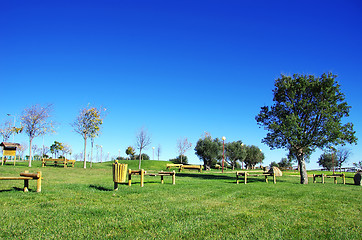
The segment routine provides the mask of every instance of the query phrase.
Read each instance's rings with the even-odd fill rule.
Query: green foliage
[[[126,149],[125,153],[131,158],[129,159],[136,159],[135,156],[135,149],[131,146],[130,146]]]
[[[94,139],[96,137],[100,134],[100,128],[103,123],[103,117],[104,119],[103,113],[106,109],[98,109],[94,107],[90,107],[88,106],[87,108],[83,108],[72,125],[74,129],[74,131],[82,136],[84,140],[84,151],[82,152],[86,153],[87,139],[88,138]],[[86,168],[86,154],[84,154],[83,159],[84,164],[84,168]]]
[[[272,148],[283,148],[289,150],[291,155],[297,158],[300,167],[301,175],[301,183],[308,183],[304,158],[312,153],[317,148],[325,148],[331,145],[336,145],[346,143],[356,143],[357,139],[351,123],[342,124],[342,118],[349,115],[350,106],[347,105],[344,95],[340,90],[340,85],[335,81],[336,75],[330,73],[317,77],[310,75],[300,75],[296,74],[292,77],[283,75],[275,81],[274,98],[274,104],[270,107],[266,106],[262,107],[260,112],[256,117],[256,121],[268,131],[267,135],[262,141]]]
[[[227,161],[229,165],[231,165],[234,170],[236,166],[237,168],[237,161],[243,162],[245,159],[247,155],[246,146],[239,140],[240,141],[226,143],[225,146],[225,151],[226,161]]]
[[[280,162],[278,164],[279,167],[284,168],[292,167],[292,159],[288,158],[282,158]]]
[[[333,154],[329,153],[323,153],[319,158],[317,162],[320,165],[318,166],[322,166],[328,170],[332,170],[337,164],[336,165],[336,160],[332,158],[334,157]]]
[[[255,167],[257,163],[262,163],[265,157],[264,153],[256,146],[254,145],[250,145],[252,146],[246,146],[246,156],[244,161],[246,165],[247,168],[251,169]]]
[[[271,167],[269,168],[275,167],[279,167],[279,164],[274,161],[272,161],[269,166]]]
[[[179,155],[178,157],[174,159],[170,159],[169,161],[175,164],[188,164],[188,160],[187,156],[183,156]],[[182,156],[182,161],[181,159]]]
[[[55,141],[53,142],[55,143],[51,145],[50,148],[51,153],[55,155],[55,158],[57,158],[57,154],[58,155],[60,151],[62,151],[64,147],[62,143]]]
[[[140,159],[139,155],[135,155],[135,159],[148,160],[150,160],[150,158],[147,154],[143,153],[142,152],[141,157]]]
[[[217,138],[212,140],[211,136],[204,136],[206,137],[202,139],[200,138],[197,143],[195,149],[196,153],[195,154],[203,161],[206,168],[210,168],[216,164],[217,160],[218,160],[222,158],[222,141],[221,141]]]

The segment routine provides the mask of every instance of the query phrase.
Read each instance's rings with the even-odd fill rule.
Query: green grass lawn
[[[161,185],[159,177],[146,176],[144,188],[139,187],[139,176],[132,177],[133,186],[119,185],[119,191],[113,191],[112,170],[112,162],[93,164],[93,169],[82,169],[82,163],[77,162],[75,168],[66,168],[49,166],[42,168],[40,162],[33,162],[33,167],[29,169],[24,162],[14,167],[10,164],[0,167],[0,176],[17,176],[26,169],[31,172],[42,171],[44,179],[42,183],[42,193],[36,193],[36,181],[29,181],[30,192],[22,193],[23,181],[0,181],[0,239],[183,239],[361,239],[362,231],[361,203],[362,187],[353,185],[353,172],[347,175],[347,184],[333,184],[333,179],[327,179],[324,185],[320,183],[313,184],[310,177],[308,185],[299,185],[299,177],[291,176],[295,172],[277,178],[277,184],[265,183],[263,178],[248,178],[248,184],[236,184],[235,174],[230,172],[223,174],[218,171],[205,172],[187,171],[176,174],[176,185],[171,185],[171,178],[165,176],[165,184]],[[157,161],[142,161],[142,167],[146,170],[164,170],[167,162]],[[138,169],[138,161],[126,161],[131,169]]]

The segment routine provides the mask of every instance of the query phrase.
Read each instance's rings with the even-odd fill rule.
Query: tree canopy
[[[225,151],[226,159],[227,163],[231,165],[233,170],[234,170],[237,164],[237,161],[243,162],[245,159],[247,155],[246,146],[240,140],[238,141],[230,142],[225,144]]]
[[[34,105],[30,107],[25,109],[22,114],[21,119],[21,123],[23,128],[25,132],[29,137],[29,167],[31,167],[32,151],[32,142],[35,137],[41,136],[49,132],[53,132],[54,123],[50,119],[50,114],[52,110],[52,105],[48,105],[44,107],[38,105]]]
[[[84,153],[86,153],[86,149],[87,141],[88,138],[92,138],[92,139],[96,137],[100,134],[100,128],[103,123],[103,117],[104,119],[103,112],[106,110],[102,108],[98,109],[94,107],[88,107],[81,109],[81,110],[75,121],[74,121],[72,125],[74,129],[74,131],[82,136],[84,140]],[[86,155],[88,154],[83,154],[84,168],[86,168]]]
[[[247,168],[251,169],[255,167],[257,163],[262,163],[265,157],[264,153],[256,146],[254,145],[250,145],[252,146],[247,146],[246,152],[246,156],[244,161],[246,165]]]
[[[266,106],[262,107],[260,112],[256,117],[256,121],[268,131],[267,136],[261,141],[269,145],[272,149],[279,148],[283,148],[289,151],[291,156],[295,156],[298,161],[301,177],[301,184],[307,184],[308,180],[305,163],[305,157],[309,155],[317,148],[323,149],[329,146],[348,143],[357,143],[352,123],[342,123],[342,119],[349,116],[350,107],[345,100],[344,94],[340,91],[340,85],[335,81],[336,75],[329,73],[316,77],[313,75],[304,75],[294,74],[292,77],[283,75],[275,81],[274,98],[273,97],[274,104],[270,107]]]
[[[211,136],[208,135],[203,138],[200,138],[196,144],[195,150],[196,154],[204,163],[204,168],[207,169],[211,168],[211,166],[215,165],[217,160],[222,158],[222,142],[217,138],[212,140]]]

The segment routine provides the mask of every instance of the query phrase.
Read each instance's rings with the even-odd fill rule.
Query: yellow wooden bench
[[[166,164],[166,167],[167,169],[176,168],[180,169],[182,165],[183,167],[183,164],[182,164]]]
[[[53,159],[51,158],[42,158],[42,167],[44,167],[49,164],[53,164],[55,166],[60,165],[64,165],[64,168],[67,168],[69,166],[74,167],[75,163],[75,160],[71,160],[64,158]]]
[[[0,177],[0,180],[24,180],[24,192],[28,192],[29,184],[29,180],[36,180],[37,182],[37,188],[36,192],[41,192],[41,186],[42,174],[41,172],[33,173],[29,173],[28,171],[24,171],[24,173],[20,173],[20,177]]]
[[[248,172],[244,171],[237,171],[236,174],[236,183],[239,184],[239,180],[241,176],[242,177],[244,178],[244,184],[247,184],[247,177],[250,176],[256,176],[256,177],[260,176],[264,176],[265,178],[266,183],[268,183],[268,176],[272,176],[274,184],[276,184],[276,178],[275,173],[263,172],[263,171],[259,173],[259,171]]]
[[[179,170],[180,172],[185,169],[195,170],[199,170],[197,171],[202,172],[202,167],[204,166],[200,165],[182,165]]]
[[[345,175],[344,173],[342,174],[335,174],[331,175],[319,174],[313,174],[313,183],[316,183],[316,178],[320,177],[322,181],[323,185],[325,182],[325,178],[334,178],[334,183],[337,184],[337,177],[341,177],[344,185],[345,183]]]
[[[156,173],[151,173],[147,174],[143,169],[139,170],[133,170],[129,169],[128,172],[128,185],[131,186],[132,182],[132,175],[140,175],[140,184],[142,188],[144,185],[144,179],[145,175],[152,176],[160,176],[161,178],[161,184],[165,183],[164,182],[164,176],[171,176],[172,178],[172,184],[175,184],[175,175],[176,175],[175,171],[169,172],[163,172],[163,171]]]

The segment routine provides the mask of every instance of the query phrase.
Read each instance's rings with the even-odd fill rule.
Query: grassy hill
[[[247,184],[235,184],[235,174],[230,172],[223,174],[217,171],[198,173],[192,170],[176,174],[176,185],[172,185],[170,178],[165,177],[165,184],[161,185],[159,177],[145,176],[145,186],[141,189],[138,176],[132,178],[134,183],[131,187],[121,184],[118,191],[113,191],[112,172],[112,162],[93,164],[93,168],[84,169],[78,161],[75,168],[66,168],[49,166],[42,168],[40,162],[34,162],[32,168],[26,167],[26,163],[0,166],[0,176],[19,176],[20,171],[29,170],[33,172],[42,171],[44,177],[41,194],[35,192],[35,181],[29,181],[30,192],[22,193],[23,181],[0,181],[0,239],[360,239],[362,233],[361,224],[361,187],[353,185],[352,173],[348,175],[347,184],[333,184],[333,179],[327,179],[325,184],[313,184],[310,178],[310,185],[299,185],[299,178],[285,174],[277,179],[277,184],[265,183],[262,178],[250,178]],[[164,170],[167,162],[159,161],[142,161],[142,167],[146,170]],[[132,169],[138,169],[138,161],[124,161]]]

